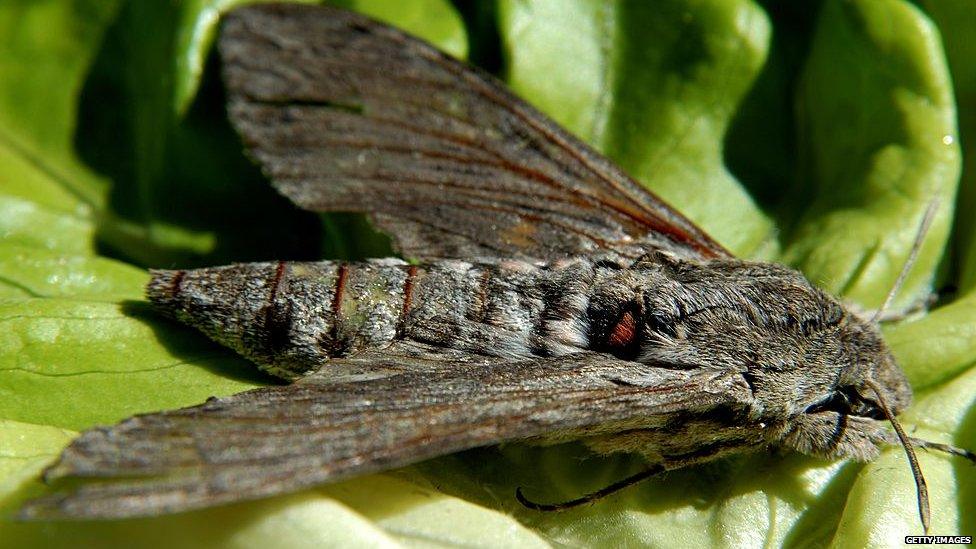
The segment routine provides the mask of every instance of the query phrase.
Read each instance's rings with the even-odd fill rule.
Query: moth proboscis
[[[397,260],[250,263],[202,269],[153,271],[146,295],[160,312],[193,326],[289,383],[210,400],[195,407],[136,416],[113,426],[90,429],[71,443],[45,477],[93,477],[105,480],[27,503],[24,518],[111,518],[158,515],[272,496],[468,449],[510,441],[558,442],[577,438],[598,453],[638,452],[654,464],[645,475],[772,447],[832,458],[874,459],[882,447],[900,441],[884,424],[910,404],[912,391],[872,320],[863,318],[786,266],[738,259],[605,158],[509,92],[495,79],[402,32],[354,13],[310,5],[270,4],[239,7],[225,18],[219,44],[230,117],[250,153],[279,191],[306,210],[365,212],[416,265]],[[974,457],[947,445],[914,441],[918,445]]]

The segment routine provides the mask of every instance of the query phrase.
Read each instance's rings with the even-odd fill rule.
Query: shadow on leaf
[[[256,385],[265,385],[281,383],[281,381],[260,371],[255,365],[228,349],[208,339],[197,331],[180,323],[166,318],[154,310],[151,304],[144,301],[128,300],[121,303],[122,312],[127,316],[140,320],[152,329],[156,340],[173,356],[195,366],[203,368],[214,374],[233,381]]]

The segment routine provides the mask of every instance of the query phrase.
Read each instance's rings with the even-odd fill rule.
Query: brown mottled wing
[[[89,430],[73,442],[48,472],[49,477],[93,477],[106,482],[84,483],[74,491],[28,502],[22,518],[97,518],[149,516],[271,496],[358,475],[397,467],[468,448],[559,433],[567,435],[610,431],[655,416],[747,398],[748,388],[738,374],[652,368],[593,353],[512,363],[476,361],[458,364],[453,371],[429,358],[383,357],[373,354],[367,368],[359,368],[355,359],[333,365],[350,371],[347,381],[337,381],[335,376],[311,377],[291,385],[262,388],[180,410],[136,416],[114,426]],[[358,371],[374,373],[369,380],[353,381]]]
[[[227,15],[220,41],[231,118],[251,152],[280,191],[304,208],[322,211],[358,211],[370,213],[377,224],[392,235],[402,254],[413,258],[499,256],[518,256],[543,259],[605,251],[632,258],[659,247],[690,257],[728,256],[726,251],[685,218],[643,188],[607,160],[512,94],[493,78],[459,62],[418,39],[354,13],[319,6],[278,4],[243,7]]]

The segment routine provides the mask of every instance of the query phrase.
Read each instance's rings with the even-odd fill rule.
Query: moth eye
[[[865,417],[875,419],[885,419],[883,413],[879,406],[871,400],[861,397],[853,386],[844,386],[839,388],[830,396],[808,407],[805,411],[809,413],[817,413],[827,411],[832,411],[847,416]]]

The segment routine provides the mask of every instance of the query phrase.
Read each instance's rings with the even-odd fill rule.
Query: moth
[[[27,503],[26,518],[111,518],[158,515],[266,497],[408,464],[462,450],[511,441],[550,443],[579,439],[598,453],[637,452],[652,465],[646,472],[579,500],[550,506],[520,500],[542,510],[585,502],[646,476],[743,452],[780,447],[815,456],[871,460],[888,444],[920,445],[965,454],[948,446],[908,439],[893,418],[911,403],[912,390],[872,320],[863,318],[786,266],[737,259],[687,219],[601,156],[486,75],[395,29],[356,14],[320,6],[272,4],[240,7],[225,18],[219,43],[230,118],[249,152],[280,192],[308,210],[365,212],[415,264],[392,258],[360,262],[267,262],[188,270],[154,270],[146,294],[160,312],[196,328],[288,383],[254,390],[191,407],[133,417],[114,426],[89,429],[70,444],[45,478],[82,477],[102,480]]]

